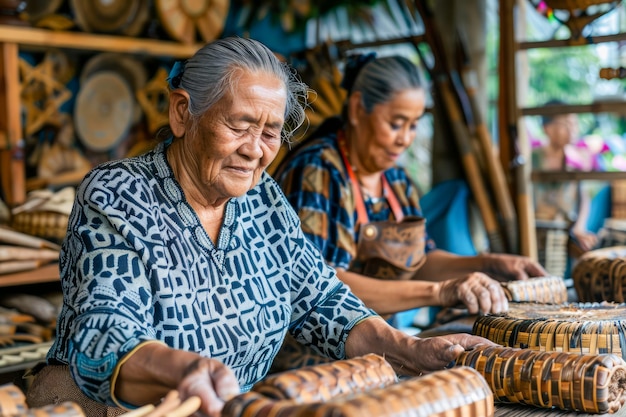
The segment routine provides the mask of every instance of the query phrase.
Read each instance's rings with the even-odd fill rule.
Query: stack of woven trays
[[[626,302],[626,246],[615,246],[589,251],[580,257],[572,272],[572,276],[579,301],[584,302],[600,302],[605,301],[621,303]]]

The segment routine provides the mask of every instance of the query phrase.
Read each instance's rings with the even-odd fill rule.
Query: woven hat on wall
[[[119,73],[112,71],[100,71],[87,79],[85,83],[81,85],[77,98],[74,113],[76,131],[81,142],[89,149],[96,152],[105,152],[111,150],[122,141],[128,132],[132,123],[134,104],[134,96],[128,83]]]
[[[230,0],[188,0],[184,1],[176,0],[155,0],[155,4],[158,17],[166,32],[174,39],[186,44],[193,44],[197,38],[198,33],[204,42],[208,42],[214,40],[222,33],[229,10],[230,6]]]
[[[150,16],[149,0],[93,0],[89,1],[79,0],[70,0],[70,6],[77,24],[83,31],[100,33],[121,34],[128,36],[136,36],[140,34],[144,27]]]

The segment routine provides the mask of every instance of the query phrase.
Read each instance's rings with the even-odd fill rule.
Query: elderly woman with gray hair
[[[171,74],[169,117],[171,137],[142,156],[105,163],[90,171],[80,185],[62,249],[60,266],[64,300],[58,323],[56,340],[27,394],[30,407],[68,400],[78,401],[89,416],[112,415],[144,404],[157,403],[171,390],[177,390],[181,398],[200,397],[202,415],[218,416],[227,398],[246,390],[266,375],[287,333],[327,357],[338,359],[373,353],[384,355],[397,371],[410,375],[442,368],[467,348],[488,340],[465,334],[425,339],[411,337],[393,328],[363,304],[340,279],[301,230],[299,218],[274,180],[264,171],[277,154],[281,144],[305,119],[303,106],[308,88],[266,47],[255,40],[230,37],[206,45]]]
[[[337,274],[366,305],[387,318],[392,318],[394,313],[425,306],[465,306],[470,313],[498,313],[508,310],[507,299],[498,281],[549,275],[541,266],[530,258],[507,254],[482,254],[478,256],[459,256],[428,245],[417,188],[406,171],[396,163],[416,137],[418,123],[425,111],[426,92],[418,67],[404,56],[377,57],[373,54],[356,54],[348,57],[342,85],[348,92],[342,115],[329,118],[302,142],[297,145],[278,166],[274,175],[301,219],[304,233],[321,251],[327,262],[337,269]]]

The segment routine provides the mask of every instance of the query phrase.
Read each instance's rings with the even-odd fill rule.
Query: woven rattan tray
[[[535,304],[519,303],[521,304],[511,304],[507,313],[482,316],[476,319],[472,332],[504,346],[543,351],[572,352],[581,354],[592,353],[613,353],[622,357],[626,356],[626,305],[607,303],[573,303],[561,305]]]

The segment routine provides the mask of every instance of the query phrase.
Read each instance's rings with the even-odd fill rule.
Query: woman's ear
[[[188,104],[189,106],[189,95],[184,89],[177,89],[170,92],[169,105],[169,122],[172,132],[175,137],[181,137],[185,134],[189,117]]]
[[[348,120],[351,125],[354,126],[358,123],[359,116],[359,112],[363,110],[362,101],[362,93],[357,91],[351,94],[348,101]]]

